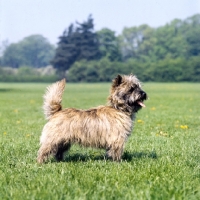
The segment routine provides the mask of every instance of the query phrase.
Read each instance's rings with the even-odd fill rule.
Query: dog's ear
[[[122,77],[123,76],[119,75],[113,80],[113,87],[118,87],[122,82]]]

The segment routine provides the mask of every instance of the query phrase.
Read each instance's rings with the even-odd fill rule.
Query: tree
[[[16,43],[13,43],[9,45],[5,50],[2,57],[2,65],[7,66],[9,66],[13,68],[17,68],[21,65],[23,64],[23,59],[21,46]]]
[[[99,44],[97,34],[93,32],[95,31],[94,30],[93,20],[90,14],[87,21],[82,23],[76,23],[76,27],[72,24],[64,31],[62,36],[59,37],[60,41],[58,43],[58,47],[57,47],[55,56],[51,63],[53,64],[54,68],[56,68],[61,74],[65,71],[69,69],[74,62],[77,61],[84,59],[89,61],[90,60],[96,60],[100,58]]]
[[[79,53],[77,59],[78,60],[80,60],[85,59],[89,61],[92,60],[96,60],[100,58],[99,43],[98,37],[96,33],[94,31],[93,19],[92,18],[90,14],[86,22],[80,23],[77,22],[78,26],[79,25],[76,30],[75,38],[78,46],[79,48]]]
[[[152,49],[156,41],[156,39],[152,37],[154,32],[154,29],[151,28],[147,25],[142,25],[138,27],[124,28],[122,34],[119,36],[121,49],[124,60],[126,60],[130,58],[140,59],[142,54],[148,56],[149,53]]]
[[[54,54],[54,47],[49,43],[47,39],[40,35],[32,35],[30,36],[25,38],[18,44],[21,46],[22,50],[22,54],[24,58],[24,64],[29,66],[36,67],[41,67],[49,65],[49,63],[52,58]]]
[[[103,29],[97,32],[98,37],[100,46],[101,56],[104,57],[109,57],[107,58],[111,61],[120,61],[122,58],[121,52],[120,50],[118,38],[115,36],[115,32],[107,28],[103,28]]]
[[[53,45],[50,44],[47,39],[40,35],[32,35],[25,38],[21,41],[17,43],[10,44],[5,50],[3,54],[2,60],[3,64],[4,65],[12,67],[17,68],[20,66],[25,65],[33,67],[41,67],[49,65],[49,63],[52,58],[54,54],[54,49]]]
[[[184,22],[185,27],[184,28],[185,34],[185,38],[188,46],[187,47],[187,56],[199,56],[200,54],[200,36],[199,38],[200,32],[200,14],[196,14],[198,15],[195,15],[186,19]]]
[[[9,41],[7,40],[3,40],[5,41],[2,41],[0,48],[0,58],[3,54],[3,53],[5,50],[9,45]]]
[[[200,54],[200,36],[199,38],[200,34],[200,27],[197,27],[195,28],[190,32],[187,34],[186,39],[186,40],[188,44],[188,56],[199,56]]]
[[[55,68],[62,73],[68,69],[74,63],[77,58],[77,54],[78,54],[76,43],[75,45],[74,40],[75,36],[74,38],[75,33],[74,26],[72,23],[63,33],[63,35],[59,37],[58,47],[56,48],[56,52],[54,57],[52,61],[51,62],[54,67]]]

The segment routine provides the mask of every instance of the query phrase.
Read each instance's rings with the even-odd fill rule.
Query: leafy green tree
[[[5,50],[2,57],[2,65],[5,66],[9,66],[14,68],[18,68],[19,66],[23,64],[24,60],[23,56],[22,55],[22,50],[21,46],[16,43],[13,43],[9,45]]]
[[[32,35],[30,36],[25,38],[18,44],[20,45],[22,50],[22,54],[24,58],[24,63],[22,64],[34,67],[40,67],[47,66],[54,55],[54,47],[49,43],[47,39],[40,35]]]
[[[200,32],[200,14],[198,14],[188,18],[184,21],[184,25],[183,29],[185,38],[187,43],[187,55],[188,57],[193,56],[199,56],[200,54],[200,36],[199,38]]]
[[[3,54],[5,50],[9,45],[9,41],[7,40],[5,40],[1,42],[0,49],[0,59]]]
[[[156,43],[153,49],[155,56],[157,59],[155,60],[161,60],[167,58],[173,58],[184,57],[186,53],[186,45],[187,45],[182,33],[180,30],[180,28],[182,25],[182,21],[180,20],[173,20],[170,24],[166,24],[165,26],[157,28],[155,32],[155,36],[157,39]]]
[[[109,57],[107,58],[111,61],[120,61],[122,60],[122,56],[121,53],[118,39],[115,35],[115,32],[107,28],[103,28],[103,29],[97,32],[98,37],[100,45],[101,56],[104,57]]]
[[[40,35],[32,35],[25,38],[21,41],[17,43],[13,43],[8,46],[5,50],[2,57],[2,62],[4,66],[9,66],[15,68],[25,65],[33,67],[41,67],[49,65],[49,63],[52,58],[54,54],[54,47],[49,43],[47,39]]]
[[[190,32],[187,34],[186,39],[186,40],[188,44],[188,48],[187,50],[188,56],[199,56],[200,54],[200,27],[197,27],[195,28]]]
[[[142,25],[138,27],[124,28],[122,34],[119,36],[121,49],[124,61],[130,58],[138,59],[139,60],[144,59],[145,55],[146,56],[148,57],[154,46],[157,40],[156,39],[154,35],[154,29],[150,27],[147,25]]]

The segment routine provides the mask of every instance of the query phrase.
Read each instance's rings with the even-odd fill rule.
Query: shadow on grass
[[[150,152],[131,152],[133,153],[129,152],[125,152],[122,157],[122,159],[126,161],[130,161],[134,159],[142,159],[146,158],[157,159],[158,157],[156,152],[154,151]]]
[[[71,155],[69,154],[65,156],[64,162],[80,162],[78,161],[85,162],[89,161],[106,160],[111,160],[105,157],[107,156],[100,154],[96,155],[88,154],[82,154],[76,153]],[[158,157],[155,151],[151,151],[153,152],[132,152],[134,153],[128,152],[124,152],[123,156],[122,157],[122,161],[130,162],[134,159],[144,159],[146,158],[157,159]]]
[[[77,154],[73,154],[71,155],[69,154],[65,156],[64,162],[77,162],[82,161],[80,162],[85,162],[93,160],[95,161],[96,160],[106,160],[106,157],[103,155],[98,155],[100,154],[96,155],[92,155],[84,154],[75,153]]]

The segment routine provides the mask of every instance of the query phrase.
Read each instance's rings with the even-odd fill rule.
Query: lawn
[[[0,199],[4,200],[49,199],[55,200],[76,199],[82,200],[87,199],[134,199],[138,200],[142,199],[200,199],[200,111],[199,107],[200,99],[200,84],[188,83],[148,83],[144,84],[144,89],[148,94],[150,98],[146,103],[146,107],[139,112],[136,119],[133,132],[126,145],[123,161],[119,163],[110,161],[104,159],[104,151],[88,148],[82,148],[78,146],[73,146],[70,151],[65,157],[65,161],[58,163],[51,159],[45,164],[39,166],[36,162],[37,153],[39,146],[39,139],[45,120],[42,111],[42,98],[47,84],[41,84],[29,83],[23,84],[19,83],[15,84],[0,83],[0,195]],[[110,84],[103,83],[101,84],[67,84],[63,99],[63,107],[87,108],[99,105],[105,103],[108,95]]]

